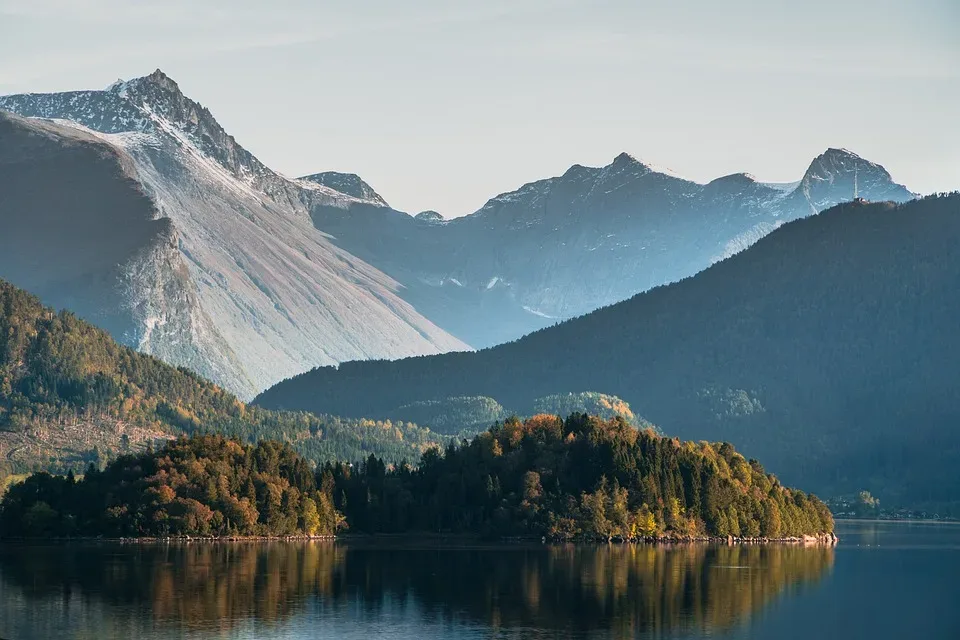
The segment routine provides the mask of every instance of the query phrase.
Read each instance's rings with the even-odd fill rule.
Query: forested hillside
[[[744,454],[761,459],[783,479],[829,496],[869,490],[886,505],[903,505],[959,513],[960,455],[960,333],[955,329],[960,312],[960,193],[905,203],[851,203],[783,226],[748,249],[691,278],[638,295],[629,300],[492,349],[394,361],[354,362],[315,370],[288,380],[260,395],[256,402],[266,407],[320,411],[344,415],[384,415],[404,404],[462,396],[489,396],[504,406],[519,407],[546,395],[600,389],[628,401],[633,410],[671,434],[687,439],[733,442]]]
[[[173,441],[159,451],[124,456],[109,464],[103,471],[90,468],[80,482],[71,474],[66,477],[38,473],[11,488],[0,505],[0,536],[66,536],[265,535],[332,535],[343,523],[343,517],[332,507],[332,484],[320,491],[310,464],[287,446],[276,442],[261,442],[255,447],[219,436],[199,436]]]
[[[347,420],[298,412],[277,412],[241,403],[236,397],[187,370],[169,366],[158,359],[119,345],[105,332],[65,312],[58,313],[41,305],[36,298],[0,279],[0,470],[20,472],[39,468],[53,471],[82,470],[90,461],[101,465],[107,458],[185,433],[222,432],[253,442],[265,438],[289,442],[311,460],[360,459],[371,453],[393,460],[416,460],[428,445],[441,441],[429,431],[401,421]]]
[[[608,420],[575,413],[565,420],[557,416],[539,415],[522,422],[513,418],[488,430],[460,448],[452,443],[444,453],[428,450],[417,469],[404,466],[389,470],[373,456],[362,466],[327,465],[321,474],[333,477],[335,503],[356,532],[444,531],[506,535],[531,535],[562,539],[631,539],[668,536],[779,537],[830,534],[834,521],[825,504],[811,495],[784,487],[755,460],[748,461],[729,444],[685,443],[631,427],[621,417]]]
[[[358,532],[448,532],[495,537],[517,535],[586,540],[679,537],[813,537],[832,542],[833,519],[825,504],[810,494],[785,488],[755,460],[747,461],[728,444],[685,443],[633,428],[620,417],[609,420],[573,413],[568,419],[543,414],[524,421],[509,419],[460,446],[426,450],[416,469],[404,464],[389,468],[373,454],[360,466],[339,462],[314,469],[288,446],[268,441],[252,446],[217,435],[182,437],[158,451],[120,457],[101,471],[91,468],[82,479],[37,473],[11,488],[0,503],[0,536],[314,535],[334,533],[345,525]]]

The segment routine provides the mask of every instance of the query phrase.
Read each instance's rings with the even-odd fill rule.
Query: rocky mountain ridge
[[[691,276],[715,262],[738,252],[784,223],[853,199],[856,185],[860,196],[870,200],[907,201],[915,195],[894,181],[885,169],[848,151],[831,149],[814,160],[799,183],[784,185],[768,185],[743,172],[699,184],[621,153],[604,167],[571,166],[563,175],[535,181],[492,198],[474,214],[444,221],[431,215],[411,217],[384,207],[347,206],[348,213],[318,204],[310,210],[316,226],[330,233],[337,244],[368,261],[405,284],[407,295],[426,315],[477,348],[517,339],[519,335],[614,303],[651,288]]]
[[[84,237],[83,257],[55,277],[30,276],[28,247],[42,255],[46,228],[28,226],[29,197],[25,194],[16,211],[0,211],[6,226],[16,213],[18,232],[6,234],[12,250],[0,260],[0,273],[40,294],[51,304],[70,307],[96,322],[105,322],[126,343],[195,369],[246,398],[279,379],[316,365],[349,359],[391,357],[494,345],[688,276],[746,247],[782,224],[852,198],[856,186],[865,199],[902,201],[914,197],[881,167],[845,150],[830,149],[816,159],[796,185],[768,185],[740,172],[701,185],[622,153],[604,168],[575,165],[560,176],[535,181],[492,198],[474,214],[450,220],[430,211],[413,216],[394,209],[358,175],[327,171],[291,180],[266,167],[222,128],[207,108],[184,95],[175,81],[159,70],[147,76],[115,83],[105,90],[0,97],[0,110],[58,122],[43,127],[63,145],[80,135],[115,149],[124,179],[150,200],[139,216],[146,222],[167,220],[163,235],[137,241],[135,258],[117,253],[111,266],[83,266],[91,254],[115,254],[102,246],[112,234]],[[46,190],[60,190],[64,179],[33,175]],[[96,194],[88,193],[86,216],[123,220],[96,212]],[[65,192],[50,210],[66,215],[73,203]],[[11,154],[5,166],[27,166]],[[12,124],[28,131],[37,120]],[[65,234],[49,246],[69,245]]]
[[[223,131],[205,108],[183,96],[171,79],[158,72],[102,91],[0,98],[0,109],[12,109],[32,118],[0,115],[0,180],[4,194],[0,215],[4,228],[0,275],[40,295],[47,304],[70,308],[107,328],[126,344],[195,370],[248,399],[273,381],[320,363],[333,363],[348,359],[393,357],[468,348],[418,313],[398,295],[399,283],[329,241],[309,220],[310,206],[342,207],[367,202],[316,183],[307,189],[267,168]],[[136,220],[142,231],[124,231]]]

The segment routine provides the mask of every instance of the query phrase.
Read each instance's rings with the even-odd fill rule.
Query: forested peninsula
[[[755,460],[745,460],[731,445],[685,442],[631,426],[622,418],[603,419],[576,412],[566,419],[543,414],[521,421],[512,417],[470,440],[426,450],[416,467],[405,463],[389,467],[373,454],[360,463],[329,463],[314,468],[285,443],[261,442],[255,446],[218,435],[182,436],[159,450],[121,456],[99,472],[93,465],[81,479],[37,473],[10,488],[0,504],[0,537],[103,536],[107,537],[328,535],[346,531],[363,534],[459,534],[498,538],[518,536],[580,541],[725,538],[833,540],[833,517],[817,497],[784,487]]]

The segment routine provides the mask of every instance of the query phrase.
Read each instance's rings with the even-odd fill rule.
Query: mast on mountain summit
[[[852,202],[855,204],[862,204],[867,203],[865,199],[859,196],[858,173],[858,165],[855,164],[854,196]]]

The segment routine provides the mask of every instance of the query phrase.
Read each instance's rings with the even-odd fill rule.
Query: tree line
[[[7,537],[68,536],[148,537],[178,535],[205,536],[255,536],[330,535],[343,525],[343,516],[333,507],[331,482],[319,487],[312,466],[286,444],[265,441],[253,446],[219,435],[199,435],[175,439],[159,451],[122,456],[100,471],[91,466],[79,481],[72,472],[63,477],[40,472],[9,488],[0,505],[0,534]]]
[[[224,433],[251,443],[266,439],[286,442],[313,461],[356,459],[372,454],[393,461],[416,460],[427,447],[446,442],[441,436],[402,419],[348,419],[297,411],[274,411],[243,403],[230,393],[185,368],[175,367],[117,343],[110,335],[65,311],[59,313],[42,305],[37,298],[0,279],[0,476],[43,469],[57,473],[82,472],[92,461],[98,468],[119,455],[142,449],[149,441],[129,436],[138,433],[158,434],[161,441],[179,434]],[[57,426],[78,425],[73,434],[63,433],[56,437],[33,438],[37,433],[59,433]]]
[[[960,481],[955,462],[960,454],[960,385],[960,333],[955,330],[960,308],[960,262],[955,251],[960,238],[960,193],[931,196],[902,204],[884,203],[848,204],[786,224],[743,251],[693,276],[488,350],[388,360],[343,363],[298,375],[262,393],[255,402],[264,406],[319,410],[344,415],[384,416],[403,404],[463,396],[487,396],[512,409],[529,406],[535,398],[596,388],[628,401],[633,410],[669,433],[687,440],[725,440],[774,469],[782,478],[825,495],[842,496],[868,487],[885,505],[960,516]]]
[[[0,503],[0,535],[9,536],[319,535],[347,528],[356,533],[459,533],[490,537],[531,536],[580,540],[721,536],[776,538],[827,534],[833,531],[833,519],[825,504],[812,495],[784,487],[755,460],[747,460],[726,443],[686,443],[632,427],[620,416],[608,420],[575,412],[567,419],[542,414],[523,421],[511,418],[468,441],[426,450],[416,467],[404,463],[389,465],[372,454],[362,463],[328,463],[314,467],[286,444],[263,440],[255,446],[219,435],[182,436],[158,451],[120,457],[100,471],[91,466],[82,479],[38,473],[11,487]]]
[[[361,464],[327,463],[321,473],[334,479],[334,507],[343,512],[353,532],[386,533],[421,531],[475,533],[490,536],[543,536],[555,539],[632,539],[669,536],[780,537],[825,534],[833,531],[833,519],[825,504],[812,495],[784,487],[755,460],[747,460],[726,443],[692,443],[660,436],[651,430],[636,430],[619,416],[608,420],[576,412],[566,419],[542,414],[523,421],[511,417],[468,442],[451,443],[445,450],[427,450],[417,467],[402,464],[391,468],[372,455]]]

